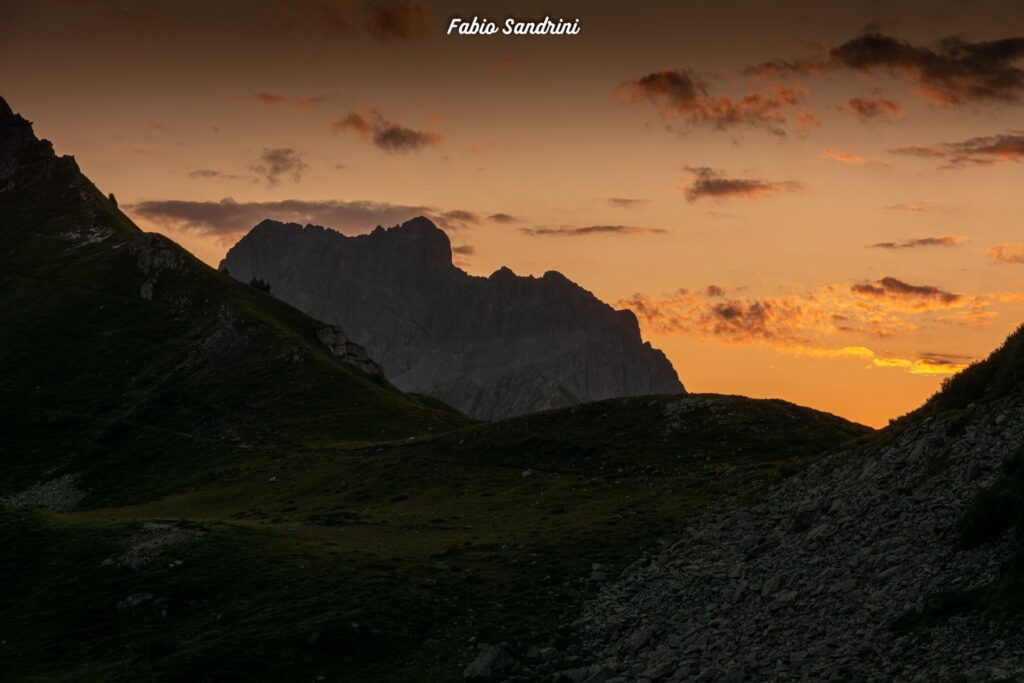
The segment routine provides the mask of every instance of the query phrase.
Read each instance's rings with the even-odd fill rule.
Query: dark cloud
[[[629,209],[636,208],[648,203],[651,200],[639,198],[622,198],[614,197],[606,200],[609,205],[616,208]]]
[[[726,294],[724,289],[718,286],[713,284],[709,284],[704,290],[704,294],[709,297],[717,298],[718,297],[722,297]]]
[[[445,220],[461,222],[467,222],[477,224],[481,220],[479,215],[470,211],[457,209],[444,212],[439,215]]]
[[[626,80],[620,84],[613,95],[620,102],[648,102],[654,105],[663,117],[677,117],[692,125],[706,124],[721,129],[742,124],[765,127],[776,134],[785,135],[788,111],[800,105],[804,90],[797,86],[788,87],[778,84],[770,84],[764,92],[752,92],[735,100],[727,95],[711,95],[708,83],[691,69],[686,68],[649,73],[641,78]],[[805,116],[801,125],[820,125],[816,118]]]
[[[719,200],[736,198],[753,199],[785,192],[797,192],[805,188],[802,184],[794,181],[769,181],[757,179],[732,179],[723,177],[716,171],[707,167],[686,167],[693,175],[691,184],[686,188],[685,193],[688,201],[693,202],[706,197]]]
[[[493,222],[506,224],[509,223],[518,222],[517,218],[509,214],[505,213],[495,213],[488,216],[488,219]]]
[[[668,231],[661,229],[644,227],[617,225],[595,225],[579,227],[568,226],[533,228],[521,228],[520,231],[531,236],[556,236],[579,237],[603,234],[628,235],[640,235],[663,234]]]
[[[706,332],[715,335],[743,339],[757,338],[770,340],[775,338],[779,333],[778,318],[792,316],[795,312],[780,306],[772,300],[756,300],[752,302],[732,301],[713,304],[705,312],[701,323]]]
[[[374,108],[349,113],[346,117],[331,124],[331,128],[338,133],[354,132],[362,138],[371,142],[379,148],[389,152],[406,152],[415,151],[426,147],[442,144],[444,136],[429,130],[415,130],[387,120]]]
[[[900,242],[884,242],[868,245],[872,248],[879,248],[892,250],[936,246],[955,246],[963,244],[967,242],[966,238],[955,236],[941,236],[939,237],[929,237],[913,239]]]
[[[903,112],[902,107],[892,100],[880,97],[874,98],[855,97],[848,100],[847,105],[849,109],[862,124],[875,120],[889,120],[900,117]]]
[[[433,222],[446,231],[455,231],[467,228],[472,225],[476,225],[481,222],[481,218],[477,213],[467,210],[455,209],[441,212],[429,212],[427,215]]]
[[[970,355],[961,354],[926,352],[918,352],[917,359],[921,362],[929,365],[942,366],[949,366],[969,364],[978,358]]]
[[[268,185],[272,186],[277,184],[283,176],[290,177],[292,181],[297,183],[301,181],[301,175],[310,168],[303,160],[299,152],[290,148],[264,148],[263,152],[256,162],[250,166],[250,170],[265,179]]]
[[[919,302],[922,308],[934,304],[946,306],[958,303],[963,299],[962,295],[946,291],[930,285],[913,285],[892,277],[885,277],[874,283],[855,284],[851,286],[851,291],[857,294],[877,299],[888,299],[912,302]]]
[[[268,218],[286,222],[309,223],[339,228],[347,232],[363,232],[377,225],[393,225],[430,212],[430,207],[401,205],[366,201],[320,201],[290,200],[263,202],[237,202],[229,198],[217,201],[154,200],[137,202],[125,208],[131,213],[164,228],[191,231],[203,235],[233,237],[246,232],[261,221]]]
[[[197,169],[188,173],[188,177],[193,179],[200,178],[204,179],[217,178],[228,180],[241,180],[251,178],[249,176],[227,173],[213,169]]]
[[[471,245],[459,245],[452,248],[453,253],[461,255],[474,255],[476,252],[475,247]]]
[[[388,151],[396,151],[401,152],[415,150],[425,146],[439,144],[442,138],[434,132],[410,129],[397,124],[389,124],[374,133],[374,144]]]
[[[958,168],[968,165],[989,165],[1000,162],[1019,161],[1024,157],[1024,131],[1011,131],[997,135],[971,138],[960,142],[944,143],[931,146],[913,146],[894,149],[892,153],[942,160],[944,168]]]
[[[430,21],[429,10],[425,2],[405,2],[393,0],[369,7],[369,16],[365,24],[370,35],[379,42],[387,42],[391,40],[409,40],[415,37],[427,35],[430,29]]]
[[[747,69],[748,74],[776,77],[786,74],[815,74],[834,70],[847,69],[865,73],[884,71],[904,78],[917,86],[917,92],[930,101],[948,106],[965,103],[985,101],[1017,101],[1024,92],[1024,71],[1013,64],[1024,57],[1024,35],[993,41],[972,43],[956,37],[945,38],[934,47],[916,46],[873,30],[869,31],[830,50],[827,57],[792,60],[775,60]]]
[[[355,28],[362,27],[370,37],[381,43],[408,40],[429,34],[431,27],[428,3],[408,0],[302,0],[298,2],[282,2],[271,5],[266,14],[265,23],[275,29],[290,30],[299,25],[308,24],[340,34],[348,34]]]

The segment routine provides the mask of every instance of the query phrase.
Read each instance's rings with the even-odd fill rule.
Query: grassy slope
[[[74,168],[61,168],[56,177],[37,179],[0,194],[0,342],[0,407],[11,426],[0,431],[4,472],[0,494],[10,493],[60,473],[83,473],[82,487],[93,490],[85,504],[128,502],[192,485],[207,466],[243,459],[254,450],[320,443],[347,443],[396,438],[467,424],[469,420],[406,395],[330,356],[315,336],[318,323],[270,296],[206,267],[168,240],[154,236],[158,249],[179,258],[182,266],[158,273],[152,302],[141,297],[140,290],[148,276],[140,269],[137,245],[143,237],[136,227],[89,184],[86,199],[69,190]],[[85,245],[65,236],[85,226],[114,233],[105,241]]]
[[[619,568],[659,538],[675,533],[714,499],[737,495],[748,498],[815,457],[820,450],[866,432],[864,428],[785,403],[728,397],[690,397],[706,405],[680,418],[681,428],[665,435],[665,407],[679,398],[650,397],[602,402],[393,444],[296,448],[258,455],[213,474],[205,487],[131,507],[105,508],[56,516],[9,510],[0,516],[0,540],[28,551],[0,558],[0,581],[11,588],[0,600],[0,639],[7,642],[0,655],[19,678],[38,676],[239,680],[257,675],[274,680],[460,680],[460,667],[472,654],[469,638],[510,642],[519,655],[529,643],[545,643],[596,584],[586,581],[594,561]],[[136,570],[103,562],[119,556],[142,521],[184,519],[207,532],[201,539],[167,549],[152,565]],[[151,593],[156,599],[133,609],[116,609],[129,595]]]

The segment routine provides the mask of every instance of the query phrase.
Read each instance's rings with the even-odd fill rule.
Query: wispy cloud
[[[918,238],[897,242],[882,242],[869,245],[872,248],[879,248],[891,250],[938,246],[956,246],[964,244],[968,242],[966,238],[958,236],[940,236],[938,237],[930,237]]]
[[[237,202],[229,197],[218,201],[150,200],[136,202],[125,207],[128,212],[143,220],[167,229],[188,231],[202,235],[219,237],[229,240],[246,232],[264,219],[273,219],[285,222],[309,223],[333,227],[349,232],[364,232],[378,225],[393,225],[433,211],[430,207],[402,205],[378,202],[326,200],[322,201],[290,200],[263,202]]]
[[[779,135],[785,135],[789,112],[801,106],[804,88],[798,86],[784,86],[780,84],[769,84],[765,90],[754,92],[735,98],[728,95],[712,94],[709,83],[690,68],[653,72],[638,78],[623,81],[613,93],[616,101],[628,103],[645,102],[653,105],[662,117],[678,119],[690,125],[708,125],[720,129],[743,125],[765,128]],[[815,123],[805,119],[804,125]]]
[[[994,163],[1020,161],[1024,156],[1024,131],[1011,131],[991,136],[975,137],[959,142],[945,143],[929,146],[911,146],[890,150],[897,154],[944,160],[943,168],[958,168],[968,165],[990,165]]]
[[[514,216],[507,213],[502,213],[494,213],[488,216],[488,220],[493,222],[505,224],[518,222],[520,220]]]
[[[365,26],[371,37],[382,43],[393,41],[405,41],[429,34],[431,26],[429,8],[425,2],[411,2],[396,0],[390,0],[370,7]]]
[[[875,98],[854,97],[848,100],[847,107],[862,124],[877,120],[888,121],[902,116],[903,108],[895,102],[889,99],[879,97]]]
[[[439,145],[444,141],[444,135],[428,129],[417,130],[390,121],[383,117],[377,109],[370,108],[348,113],[346,117],[331,124],[331,128],[337,133],[354,133],[363,139],[368,141],[384,151],[398,153],[417,151],[427,147]]]
[[[685,187],[685,196],[690,203],[707,198],[718,200],[731,199],[757,199],[782,193],[802,191],[805,187],[802,183],[794,181],[771,181],[749,178],[726,178],[719,172],[707,167],[686,167],[691,174],[690,184]]]
[[[581,237],[606,234],[617,235],[646,235],[663,234],[667,232],[663,229],[644,227],[620,225],[592,225],[579,227],[569,226],[526,228],[519,229],[522,233],[533,236]]]
[[[866,163],[866,159],[860,156],[840,150],[830,149],[825,148],[821,153],[821,157],[847,164],[856,165],[862,165]]]
[[[901,307],[907,307],[912,310],[931,310],[937,308],[945,308],[960,305],[964,298],[963,295],[947,291],[931,285],[914,285],[890,276],[886,276],[875,282],[861,283],[852,285],[851,290],[856,294],[880,300],[885,300],[891,304],[896,304]]]
[[[302,176],[309,168],[298,151],[291,148],[265,148],[259,158],[250,166],[250,170],[264,179],[268,186],[278,185],[282,177],[289,177],[294,183],[299,183]]]
[[[1024,299],[1024,293],[992,293],[972,296],[949,293],[937,287],[907,284],[894,278],[885,278],[869,285],[827,285],[802,294],[757,298],[734,298],[720,287],[711,286],[695,291],[681,289],[665,297],[654,299],[641,294],[619,301],[617,306],[632,309],[645,330],[652,334],[680,334],[696,336],[721,343],[766,346],[784,353],[825,358],[857,358],[869,361],[869,367],[896,368],[915,374],[949,374],[960,370],[974,358],[955,354],[921,353],[910,356],[870,348],[894,338],[912,333],[924,323],[972,325],[985,324],[996,314],[992,307],[1001,301]]]
[[[957,373],[965,368],[976,359],[970,356],[951,354],[937,354],[921,353],[915,358],[909,359],[894,357],[873,358],[872,363],[875,367],[884,368],[893,368],[907,371],[912,374],[923,375],[948,375]]]
[[[446,231],[459,231],[471,226],[480,224],[482,220],[481,216],[476,212],[460,209],[455,209],[444,211],[430,211],[426,214],[433,222]]]
[[[919,202],[909,202],[886,206],[886,210],[916,213],[927,213],[939,211],[941,207],[931,202],[921,201]]]
[[[638,208],[648,203],[651,200],[640,198],[633,198],[613,197],[606,200],[607,204],[613,208],[630,209]]]
[[[990,247],[987,252],[996,263],[1005,264],[1013,264],[1024,265],[1024,243],[1007,243]]]
[[[194,179],[207,179],[216,178],[228,180],[236,180],[251,179],[251,177],[245,175],[228,173],[213,169],[199,169],[188,172],[188,177]]]
[[[918,94],[932,103],[948,106],[988,101],[1018,101],[1024,93],[1024,71],[1014,63],[1024,56],[1024,36],[984,42],[969,42],[957,37],[947,37],[933,47],[914,45],[876,31],[869,31],[829,50],[827,56],[787,60],[778,59],[746,69],[747,74],[776,78],[789,74],[811,75],[840,70],[849,70],[865,73],[891,73],[913,84]]]

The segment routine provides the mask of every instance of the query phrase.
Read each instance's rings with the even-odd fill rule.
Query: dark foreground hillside
[[[66,676],[73,679],[244,680],[459,680],[482,642],[505,643],[516,660],[527,662],[531,648],[559,647],[565,668],[573,665],[569,625],[580,602],[645,548],[688,524],[708,506],[759,498],[767,486],[793,475],[825,449],[867,432],[865,428],[786,403],[704,395],[615,400],[493,424],[485,424],[396,444],[268,449],[227,466],[204,469],[205,481],[194,489],[136,505],[56,514],[8,506],[0,514],[0,542],[18,551],[0,557],[0,579],[7,588],[0,599],[3,668],[19,678]]]
[[[1024,327],[986,360],[967,369],[921,408],[873,436],[835,451],[775,488],[758,504],[707,513],[684,532],[680,528],[672,545],[634,564],[581,610],[575,635],[586,656],[577,668],[580,677],[602,676],[605,680],[724,681],[801,680],[830,681],[1024,681],[1024,397]]]

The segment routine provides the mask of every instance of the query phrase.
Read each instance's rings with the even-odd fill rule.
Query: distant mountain
[[[473,417],[495,419],[599,399],[686,391],[665,355],[642,340],[635,316],[629,311],[616,310],[555,271],[538,278],[518,276],[505,267],[486,277],[471,276],[453,265],[449,238],[428,219],[419,217],[390,229],[378,228],[368,235],[349,237],[330,229],[263,220],[228,252],[220,267],[244,283],[258,277],[270,283],[273,294],[316,318],[339,325],[381,364],[388,379],[401,389],[435,396]]]
[[[336,328],[328,327],[257,289],[207,267],[169,239],[141,231],[81,173],[73,158],[55,156],[51,143],[36,138],[29,122],[17,115],[0,99],[0,346],[0,409],[5,417],[0,442],[3,465],[0,498],[35,490],[16,499],[25,502],[53,498],[51,507],[72,507],[85,496],[83,503],[135,499],[152,490],[170,490],[210,474],[208,469],[272,445],[301,447],[315,431],[317,442],[396,438],[460,425],[468,422],[450,411],[404,395],[386,382],[375,363]]]

